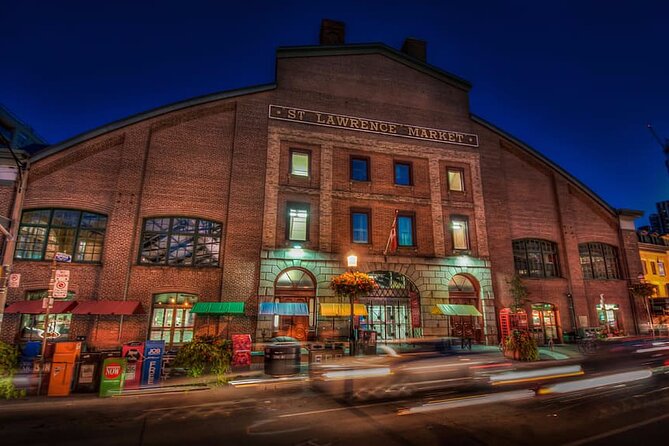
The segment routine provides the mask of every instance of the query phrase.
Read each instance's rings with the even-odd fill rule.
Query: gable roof
[[[284,58],[314,57],[325,56],[340,56],[361,55],[378,54],[383,55],[395,61],[440,80],[449,84],[466,92],[470,91],[472,84],[464,79],[444,70],[415,58],[407,54],[381,43],[370,43],[366,44],[327,45],[309,46],[281,47],[277,49],[277,59]]]

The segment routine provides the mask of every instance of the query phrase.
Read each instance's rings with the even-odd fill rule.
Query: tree
[[[523,284],[522,280],[518,274],[514,274],[511,280],[508,282],[510,286],[509,290],[513,298],[513,303],[510,308],[511,308],[513,312],[517,312],[523,309],[525,304],[530,300],[527,298],[529,294],[527,287]]]

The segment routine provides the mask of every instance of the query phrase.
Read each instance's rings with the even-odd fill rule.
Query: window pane
[[[150,334],[150,340],[161,340],[162,338],[162,332],[158,330],[152,330]]]
[[[165,310],[165,314],[164,325],[165,327],[169,327],[173,326],[173,314],[174,310],[171,308],[169,308]]]
[[[513,242],[514,263],[516,272],[521,276],[529,276],[529,269],[527,259],[527,252],[525,242],[522,240],[518,240]]]
[[[309,176],[309,154],[301,152],[291,152],[291,174],[301,176]]]
[[[604,260],[602,249],[602,245],[600,244],[591,243],[589,245],[593,271],[593,277],[596,279],[607,279],[606,270],[606,266]]]
[[[194,243],[194,237],[191,235],[171,235],[168,254],[168,265],[188,265],[192,264],[192,260]]]
[[[83,212],[81,219],[81,228],[106,229],[107,217],[102,215]]]
[[[182,342],[191,342],[193,338],[193,331],[191,330],[184,330],[183,333]]]
[[[394,168],[395,172],[395,184],[400,185],[410,185],[411,183],[410,168],[410,164],[396,163],[395,164]]]
[[[79,224],[80,212],[71,210],[60,210],[56,209],[54,212],[52,221],[51,225],[61,227],[76,228]]]
[[[76,229],[55,228],[51,228],[48,237],[48,243],[44,258],[47,259],[52,259],[56,252],[61,252],[69,254],[73,254]]]
[[[463,191],[464,189],[463,181],[462,176],[462,172],[459,170],[448,170],[448,184],[449,190],[454,191]]]
[[[397,220],[398,240],[398,246],[413,246],[413,228],[412,230],[413,223],[413,218],[408,216],[399,216]]]
[[[21,226],[18,233],[15,257],[21,259],[41,259],[46,239],[47,228],[41,227]]]
[[[76,249],[75,260],[85,262],[99,262],[101,258],[104,235],[103,231],[85,230],[81,229],[79,232]]]
[[[579,251],[580,261],[582,269],[584,279],[593,279],[592,262],[590,256],[589,248],[589,244],[580,244],[579,247]]]
[[[163,326],[164,316],[164,309],[162,308],[154,308],[153,312],[152,323],[152,327],[161,327]]]
[[[48,208],[47,210],[24,211],[22,217],[21,224],[41,225],[48,225],[51,212]]]
[[[368,213],[352,213],[353,229],[353,243],[368,243]]]
[[[146,219],[144,227],[145,231],[158,232],[163,232],[167,233],[169,231],[170,219],[168,218],[154,218],[150,219]]]
[[[657,262],[658,270],[660,276],[664,276],[666,275],[664,262],[660,261]]]
[[[196,220],[194,219],[174,217],[172,224],[172,232],[177,233],[196,233]]]
[[[289,240],[302,241],[307,241],[307,225],[308,211],[304,209],[289,209]]]
[[[145,233],[142,240],[141,263],[147,263],[160,264],[165,263],[167,251],[167,241],[168,237],[167,234],[159,234]]]
[[[454,249],[460,249],[464,250],[469,249],[468,234],[468,222],[465,220],[452,220],[452,229]]]
[[[358,181],[369,181],[368,174],[368,163],[367,159],[355,158],[351,158],[351,179]]]
[[[195,265],[199,266],[210,265],[218,265],[219,259],[220,237],[215,237],[199,236],[195,253]]]

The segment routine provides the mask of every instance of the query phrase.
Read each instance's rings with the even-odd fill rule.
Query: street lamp
[[[349,296],[350,309],[349,332],[349,352],[350,356],[355,356],[355,342],[354,319],[354,293],[350,293]],[[358,257],[352,253],[347,258],[347,267],[349,268],[350,272],[354,272],[353,269],[358,267],[357,266]]]

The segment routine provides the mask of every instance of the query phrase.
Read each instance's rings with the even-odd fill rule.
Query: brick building
[[[22,275],[20,286],[10,290],[1,336],[8,341],[39,335],[39,311],[31,300],[44,296],[54,252],[72,253],[69,301],[61,302],[56,336],[86,336],[88,344],[98,347],[156,337],[176,345],[198,333],[252,333],[256,341],[282,334],[304,339],[343,337],[348,331],[347,303],[329,289],[330,278],[346,270],[346,255],[356,254],[359,270],[372,273],[382,287],[358,300],[356,325],[390,341],[415,336],[470,336],[481,342],[498,343],[500,316],[512,302],[508,282],[517,273],[530,292],[524,311],[539,342],[562,338],[562,332],[602,324],[635,333],[638,309],[628,293],[630,273],[641,269],[633,220],[639,213],[612,209],[585,186],[531,148],[469,111],[469,82],[427,64],[424,42],[408,39],[401,52],[383,45],[344,45],[342,24],[325,22],[319,46],[278,49],[275,84],[197,98],[118,121],[40,152],[32,158],[13,268]],[[383,255],[393,221],[397,230],[398,250]]]

